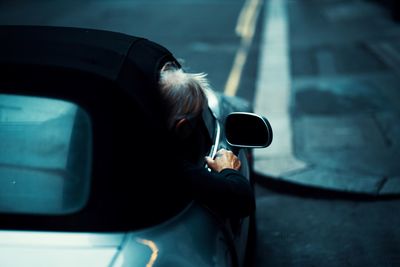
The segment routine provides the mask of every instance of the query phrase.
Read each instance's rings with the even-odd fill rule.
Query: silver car
[[[153,89],[156,85],[156,72],[161,64],[173,56],[167,49],[149,40],[113,32],[77,28],[22,26],[0,26],[0,137],[0,267],[29,266],[147,266],[186,266],[245,266],[255,222],[254,214],[244,218],[233,218],[222,216],[211,207],[195,201],[187,193],[180,179],[174,176],[173,148],[159,125],[163,115],[159,100]],[[252,182],[252,149],[266,147],[272,142],[272,130],[266,118],[254,114],[250,104],[238,98],[224,96],[210,91],[208,97],[209,106],[203,113],[203,142],[195,144],[199,159],[214,155],[219,148],[224,147],[234,151],[242,161],[241,173]],[[197,163],[205,168],[203,160]]]

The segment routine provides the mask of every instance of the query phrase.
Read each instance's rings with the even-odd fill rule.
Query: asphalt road
[[[257,214],[258,230],[255,263],[254,267],[275,266],[302,266],[344,266],[348,267],[353,266],[400,266],[400,232],[398,228],[400,221],[398,210],[400,202],[397,198],[376,198],[371,196],[348,194],[289,184],[275,180],[268,180],[259,177],[256,189],[257,201]]]

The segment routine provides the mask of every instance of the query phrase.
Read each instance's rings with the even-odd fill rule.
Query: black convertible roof
[[[39,26],[0,26],[0,68],[7,81],[11,84],[24,84],[21,93],[50,96],[68,99],[74,101],[81,102],[83,93],[88,102],[98,99],[99,91],[94,89],[105,80],[109,83],[108,87],[109,93],[117,87],[129,93],[144,109],[151,110],[158,107],[156,91],[160,68],[167,61],[176,61],[171,52],[164,47],[147,39],[115,32],[90,29],[63,27]],[[15,94],[19,86],[11,86]],[[1,90],[6,91],[7,87],[2,86]],[[79,97],[74,97],[75,93],[79,93]],[[51,85],[52,89],[44,90]],[[86,106],[87,102],[80,105]]]
[[[90,115],[93,134],[92,185],[92,193],[87,208],[83,211],[84,217],[76,215],[53,218],[41,217],[28,219],[38,227],[48,220],[55,225],[70,224],[72,228],[78,219],[86,220],[86,216],[99,212],[112,212],[106,218],[123,215],[130,217],[119,220],[129,227],[130,223],[137,220],[134,214],[118,213],[118,210],[128,209],[133,202],[138,204],[137,210],[141,217],[156,221],[165,215],[170,208],[163,206],[161,199],[168,199],[178,187],[175,183],[164,177],[170,177],[166,171],[170,169],[170,176],[175,172],[170,167],[175,165],[165,124],[164,106],[157,89],[159,68],[167,61],[176,61],[172,53],[162,46],[147,39],[114,32],[79,28],[36,26],[0,26],[0,94],[17,94],[62,99],[76,103]],[[9,222],[10,226],[15,224],[14,220]],[[146,205],[140,205],[145,198]],[[150,199],[149,195],[157,196]],[[154,214],[153,210],[161,211]]]
[[[1,63],[11,63],[39,65],[68,68],[99,75],[112,80],[117,80],[123,70],[125,61],[128,61],[134,65],[134,71],[139,72],[148,79],[154,81],[158,80],[158,72],[161,64],[168,60],[174,60],[172,54],[164,47],[144,38],[132,36],[115,32],[99,30],[78,28],[62,27],[40,26],[0,26],[0,36],[1,40],[0,59]]]

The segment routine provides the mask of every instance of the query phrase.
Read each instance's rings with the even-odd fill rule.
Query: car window
[[[92,140],[90,119],[83,109],[73,103],[49,98],[0,94],[0,212],[5,213],[32,214],[67,214],[81,209],[85,204],[88,198],[89,192],[91,165],[91,152]]]

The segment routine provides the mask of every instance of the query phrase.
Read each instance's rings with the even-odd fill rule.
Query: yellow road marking
[[[257,19],[260,11],[261,10],[262,0],[246,0],[246,1],[240,13],[237,24],[235,30],[237,35],[241,38],[240,45],[236,53],[232,68],[228,77],[225,87],[224,94],[231,96],[236,95],[241,78],[244,66],[246,62],[250,47],[253,39],[256,26]]]

